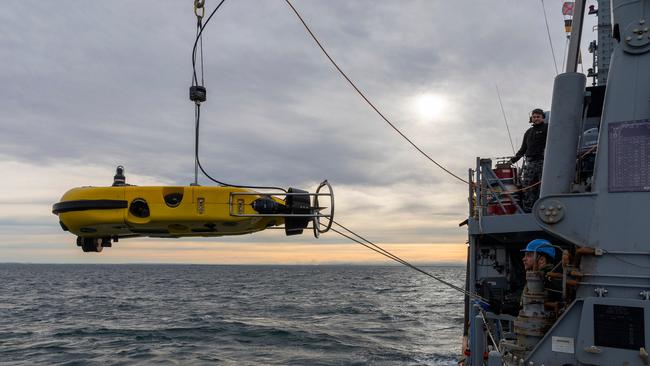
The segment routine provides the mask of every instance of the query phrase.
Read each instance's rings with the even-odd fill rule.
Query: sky
[[[317,239],[310,234],[288,237],[278,229],[243,236],[189,239],[125,239],[99,254],[81,252],[73,235],[62,231],[51,208],[67,190],[76,186],[110,186],[116,165],[125,166],[127,183],[139,185],[187,185],[194,180],[194,108],[187,95],[191,79],[191,52],[196,30],[192,1],[168,1],[53,2],[17,1],[4,2],[0,15],[0,172],[0,262],[72,263],[322,264],[387,263],[387,259],[330,231]],[[466,228],[457,225],[466,218],[468,186],[443,172],[412,148],[361,99],[322,54],[284,0],[227,0],[204,29],[204,80],[209,99],[202,105],[200,160],[211,176],[235,184],[295,187],[313,191],[321,180],[328,179],[335,193],[337,221],[401,257],[417,263],[458,263],[466,261]],[[528,127],[528,112],[537,106],[549,110],[555,67],[541,6],[546,8],[557,68],[562,67],[566,41],[560,1],[332,0],[293,0],[294,5],[333,58],[382,113],[431,157],[464,179],[479,157],[501,157],[513,154],[497,94],[498,86],[515,148]],[[582,39],[585,44],[597,37],[588,25]],[[207,0],[207,15],[218,2]],[[206,178],[200,178],[201,185],[212,185]]]

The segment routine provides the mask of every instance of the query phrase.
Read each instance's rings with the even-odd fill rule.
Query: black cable
[[[360,239],[360,241],[349,236],[333,228],[331,230],[345,237],[374,251],[398,262],[425,275],[438,281],[464,294],[469,297],[477,299],[486,304],[489,304],[487,300],[464,289],[427,272],[393,254],[370,241],[335,221],[333,223]]]
[[[238,185],[225,183],[215,179],[208,174],[201,165],[199,157],[199,136],[200,114],[200,105],[196,103],[195,112],[195,118],[196,116],[195,125],[195,159],[199,168],[204,175],[209,179],[214,182],[223,186],[241,188],[262,189],[275,190],[279,190],[286,193],[288,191],[283,188],[279,187],[265,186],[260,186]]]
[[[204,85],[204,65],[203,48],[202,35],[200,38],[200,51],[201,69],[201,85]]]
[[[212,12],[204,23],[200,27],[200,29],[197,34],[193,47],[192,55],[193,77],[192,85],[198,85],[198,81],[196,73],[196,55],[197,45],[201,37],[203,31],[213,16],[216,12],[221,6],[225,0],[221,0],[220,2]]]
[[[202,34],[201,32],[203,24],[202,21],[203,17],[197,16],[197,20],[196,39],[199,40],[200,56],[201,66],[200,64],[201,70],[201,86],[205,85],[204,84],[204,70],[203,49]],[[192,83],[191,81],[192,86],[198,85],[198,78],[196,75],[196,68],[195,64],[196,56],[196,49],[193,49],[193,72]]]
[[[223,186],[243,188],[277,190],[287,193],[285,189],[280,187],[264,186],[240,185],[230,184],[220,181],[210,176],[201,165],[199,157],[200,115],[200,104],[195,102],[195,160],[196,164],[202,173],[209,179],[214,182]],[[211,19],[224,2],[226,0],[222,0],[211,13],[204,23],[202,23],[202,17],[197,19],[197,35],[193,46],[192,57],[193,78],[192,83],[193,86],[198,85],[196,66],[197,44],[198,46],[200,40],[201,48],[201,85],[204,81],[203,76],[203,58],[202,33],[205,28]]]
[[[469,184],[469,182],[453,173],[432,158],[421,149],[403,133],[386,117],[379,110],[360,90],[348,76],[343,71],[324,48],[320,42],[295,8],[289,0],[285,0],[294,12],[312,38],[332,64],[353,88],[379,116],[410,144],[418,151],[430,161],[447,173],[457,179],[466,184]]]

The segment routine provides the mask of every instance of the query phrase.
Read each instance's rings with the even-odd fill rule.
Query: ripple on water
[[[401,267],[286,266],[76,265],[16,265],[2,264],[0,268],[4,291],[0,296],[0,360],[13,365],[49,364],[70,365],[146,365],[153,364],[186,365],[198,364],[249,365],[455,365],[462,331],[462,295],[436,284]],[[464,276],[463,267],[442,267],[434,269],[437,275],[455,281]]]

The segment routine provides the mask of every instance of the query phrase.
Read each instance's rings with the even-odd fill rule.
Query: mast
[[[530,214],[510,212],[504,208],[513,200],[498,173],[503,167],[492,168],[491,159],[478,159],[476,183],[470,195],[470,216],[467,221],[470,247],[468,288],[489,299],[487,306],[470,306],[466,320],[469,342],[466,364],[473,366],[488,365],[649,365],[648,340],[650,333],[650,244],[647,238],[647,212],[650,205],[650,103],[650,0],[599,0],[599,10],[590,5],[589,14],[598,14],[598,47],[590,47],[597,52],[594,62],[599,85],[586,87],[586,75],[577,72],[586,0],[576,0],[565,72],[556,76],[555,80],[541,186],[541,195]],[[547,239],[555,249],[555,269],[540,276],[536,269],[519,268],[522,247],[532,239]],[[513,298],[520,301],[518,316],[509,307]],[[584,144],[580,137],[595,135],[599,138],[591,144]],[[544,280],[543,291],[540,287],[540,277]],[[552,285],[560,283],[561,291]],[[525,297],[517,294],[523,288]]]
[[[580,53],[580,47],[584,17],[584,11],[586,0],[579,0],[575,2],[574,15],[572,24],[572,28],[567,57],[566,68],[565,72],[576,72]]]
[[[609,72],[609,67],[612,53],[614,46],[614,41],[612,35],[611,12],[611,7],[610,0],[599,0],[597,12],[598,20],[598,40],[596,52],[597,56],[597,85],[606,85]]]

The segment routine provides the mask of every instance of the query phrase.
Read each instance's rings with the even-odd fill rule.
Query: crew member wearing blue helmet
[[[541,271],[546,273],[552,270],[555,257],[555,249],[549,241],[544,239],[536,239],[529,242],[525,249],[521,250],[524,252],[523,263],[526,271]]]
[[[544,273],[544,281],[546,290],[551,289],[549,294],[549,299],[557,300],[558,293],[561,293],[561,285],[558,289],[558,285],[554,283],[545,275],[554,270],[555,249],[549,241],[544,239],[536,239],[529,242],[525,249],[523,249],[524,255],[522,259],[524,265],[525,271],[538,271]],[[527,291],[527,284],[522,293]],[[523,296],[520,302],[523,301]]]

